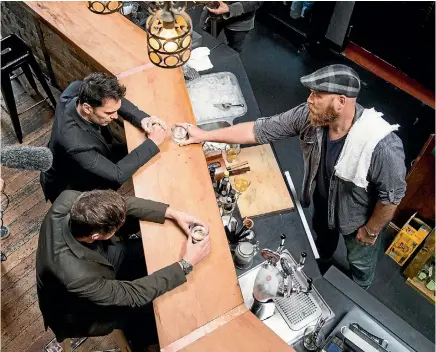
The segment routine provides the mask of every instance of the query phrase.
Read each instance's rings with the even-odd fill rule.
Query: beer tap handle
[[[313,282],[312,278],[308,278],[307,281],[308,286],[307,287],[306,293],[308,293],[312,291],[312,286]]]
[[[284,248],[284,244],[286,239],[286,235],[284,234],[282,234],[280,238],[281,238],[281,242],[279,248],[277,249],[277,253],[280,254],[281,254]]]
[[[300,258],[297,268],[297,270],[302,270],[304,266],[307,255],[307,253],[306,252],[302,252],[300,256]]]

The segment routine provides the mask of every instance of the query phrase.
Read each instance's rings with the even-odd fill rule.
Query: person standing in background
[[[217,36],[223,29],[229,46],[240,54],[242,51],[244,42],[249,31],[253,29],[256,11],[260,8],[263,3],[262,1],[232,1],[226,2],[219,1],[217,3],[218,7],[214,9],[214,8],[205,7],[200,18],[200,25],[203,26],[203,30],[211,32],[211,21],[216,20],[217,22]]]

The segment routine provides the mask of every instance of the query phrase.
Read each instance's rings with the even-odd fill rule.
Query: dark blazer
[[[81,192],[65,191],[55,201],[42,222],[36,258],[37,290],[39,302],[45,325],[51,327],[59,341],[69,337],[108,335],[114,328],[116,317],[125,314],[125,310],[138,308],[148,304],[155,298],[186,282],[184,272],[177,262],[150,275],[133,281],[116,281],[114,267],[96,251],[89,249],[76,240],[70,232],[68,224],[72,205]],[[127,212],[126,225],[134,219],[145,220],[160,223],[164,223],[167,204],[132,197],[127,199]]]
[[[125,145],[118,144],[113,140],[108,127],[96,126],[84,120],[78,113],[76,109],[77,98],[82,81],[77,81],[70,84],[62,94],[56,109],[53,127],[50,141],[48,145],[53,154],[53,166],[46,172],[41,173],[40,181],[46,198],[53,202],[60,193],[67,189],[82,191],[97,189],[117,189],[143,165],[160,151],[154,142],[148,139],[128,154]],[[140,127],[140,120],[149,116],[140,110],[126,99],[122,99],[122,105],[117,113],[135,126]],[[121,148],[125,151],[120,153]]]

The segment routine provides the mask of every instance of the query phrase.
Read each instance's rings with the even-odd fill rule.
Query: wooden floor
[[[44,351],[44,347],[54,336],[51,331],[45,331],[41,314],[38,304],[36,288],[35,259],[40,225],[44,216],[50,207],[50,203],[45,202],[39,180],[39,172],[11,169],[1,166],[1,177],[6,181],[5,192],[10,197],[10,203],[3,216],[4,225],[8,226],[10,230],[10,236],[1,242],[2,250],[8,257],[6,261],[1,263],[1,352],[30,351]],[[48,103],[44,103],[19,116],[24,137],[23,145],[40,146],[46,146],[49,140],[53,121],[54,112]],[[40,100],[40,96],[27,87],[24,87],[14,80],[14,94],[19,112],[24,110]],[[1,145],[18,144],[10,118],[4,108],[5,104],[2,99],[1,120]],[[116,347],[111,335],[107,337],[89,338],[75,351],[100,351]],[[128,182],[121,187],[119,192],[125,195],[133,193],[133,184]],[[56,100],[60,94],[53,89]],[[28,93],[33,93],[33,97]]]

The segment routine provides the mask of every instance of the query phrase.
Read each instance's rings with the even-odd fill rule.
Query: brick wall
[[[43,31],[45,45],[48,51],[57,83],[62,90],[66,88],[73,80],[80,80],[92,72],[99,71],[93,65],[79,56],[78,52],[48,27],[41,23],[42,33]],[[32,49],[42,70],[47,74],[47,70],[38,35],[33,16],[27,6],[22,1],[1,1],[1,35],[4,37],[10,34],[15,34],[21,37]]]

